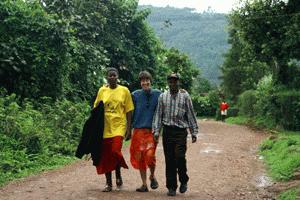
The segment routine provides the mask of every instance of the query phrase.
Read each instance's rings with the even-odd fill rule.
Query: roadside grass
[[[248,125],[250,120],[249,118],[241,116],[237,116],[239,117],[230,117],[225,120],[227,122],[225,123],[233,124],[244,125]]]
[[[279,195],[279,199],[277,200],[296,200],[297,198],[297,194],[299,194],[300,190],[300,189],[293,188],[295,189],[291,189],[284,192]]]
[[[4,186],[6,184],[11,181],[20,179],[27,176],[39,174],[41,172],[48,170],[56,169],[72,163],[79,160],[74,157],[63,156],[58,155],[54,155],[50,157],[46,156],[47,155],[42,155],[34,161],[27,161],[26,166],[27,164],[26,168],[21,169],[17,169],[7,170],[6,173],[0,173],[0,186]]]
[[[200,120],[214,120],[217,118],[213,116],[197,116],[197,119]]]
[[[260,147],[260,152],[264,157],[264,159],[267,164],[271,177],[279,181],[287,181],[291,179],[296,171],[300,169],[300,132],[280,131],[272,136],[268,139],[263,142]]]
[[[288,181],[292,179],[295,173],[300,171],[300,131],[296,132],[283,130],[273,130],[266,126],[262,126],[260,125],[267,123],[265,122],[262,123],[262,119],[255,120],[241,116],[236,117],[231,117],[226,120],[227,123],[232,124],[246,125],[252,127],[263,129],[271,132],[272,134],[269,138],[263,141],[260,146],[260,155],[264,156],[264,161],[267,165],[268,173],[274,180],[279,181]],[[289,190],[283,192],[278,196],[279,200],[295,200],[299,197],[300,193],[300,186],[297,188],[293,188]]]

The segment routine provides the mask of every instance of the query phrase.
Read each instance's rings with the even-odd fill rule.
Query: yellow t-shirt
[[[130,92],[126,87],[119,85],[114,89],[112,89],[107,86],[102,86],[99,90],[96,99],[94,103],[94,108],[102,100],[104,104],[104,113],[105,117],[104,122],[104,133],[103,138],[111,138],[117,136],[124,136],[126,132],[126,113],[134,109],[132,98]]]

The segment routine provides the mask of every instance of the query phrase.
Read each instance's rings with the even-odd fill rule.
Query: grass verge
[[[289,181],[294,177],[295,173],[300,171],[300,131],[296,132],[281,130],[272,131],[272,136],[262,142],[260,146],[260,153],[264,158],[264,162],[266,163],[269,175],[276,181]],[[255,120],[245,117],[239,116],[237,117],[231,117],[225,120],[227,123],[234,124],[245,125],[253,127],[263,129],[270,130],[270,128],[265,126],[261,126],[261,119]],[[295,200],[300,194],[300,185],[298,188],[294,188],[284,192],[279,195],[279,199],[284,200]]]
[[[291,189],[282,193],[279,195],[279,199],[277,200],[296,200],[297,198],[297,193],[298,195],[300,191],[299,191],[300,189],[299,189],[293,188],[295,189]]]
[[[0,173],[0,186],[3,186],[9,182],[15,180],[32,175],[38,174],[39,173],[43,171],[54,169],[65,166],[67,164],[73,163],[74,162],[78,160],[74,157],[70,157],[64,156],[55,155],[52,157],[47,157],[45,156],[37,158],[35,161],[28,162],[26,166],[22,169],[15,169],[8,170],[5,172]]]
[[[279,131],[281,132],[276,133],[271,137],[263,142],[260,147],[261,154],[264,156],[264,159],[268,166],[269,171],[272,178],[276,180],[283,181],[287,181],[291,179],[296,171],[300,169],[300,132]]]

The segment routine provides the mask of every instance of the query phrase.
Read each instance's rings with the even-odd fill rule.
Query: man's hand
[[[125,141],[127,141],[131,139],[131,132],[132,131],[128,130],[127,129],[125,137]]]
[[[192,136],[192,143],[195,143],[197,140],[197,136]]]
[[[88,155],[84,155],[84,160],[88,161],[91,160],[91,154],[86,154]]]
[[[154,134],[154,139],[157,144],[159,140],[159,134]]]

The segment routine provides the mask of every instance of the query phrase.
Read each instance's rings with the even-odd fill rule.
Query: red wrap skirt
[[[148,166],[149,167],[157,165],[156,164],[155,152],[156,150],[156,143],[153,136],[151,129],[134,129],[130,148],[130,159],[132,166],[136,169],[142,170],[146,170]]]
[[[105,138],[103,141],[101,154],[101,158],[99,163],[96,167],[97,172],[98,174],[102,174],[110,172],[116,169],[117,166],[120,166],[124,168],[128,169],[128,167],[121,152],[123,140],[123,137],[119,136],[115,136],[117,137],[109,138]]]

